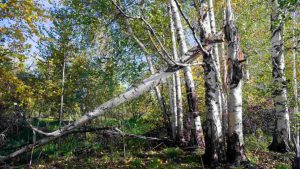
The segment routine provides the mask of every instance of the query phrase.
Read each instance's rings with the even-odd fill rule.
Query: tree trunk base
[[[204,164],[208,165],[212,168],[218,167],[221,164],[219,163],[223,163],[226,161],[225,154],[224,145],[222,142],[214,141],[206,135],[205,136],[205,153],[202,157],[203,161]]]
[[[289,140],[284,139],[280,139],[283,141],[279,142],[278,141],[278,136],[276,134],[273,136],[273,140],[272,142],[268,147],[269,150],[271,151],[278,152],[282,153],[289,152],[291,151],[289,142],[287,141]]]
[[[228,162],[237,166],[243,165],[248,163],[248,160],[246,156],[245,151],[244,145],[240,143],[238,134],[234,133],[233,134],[233,135],[229,137],[228,136],[227,143],[227,158]]]

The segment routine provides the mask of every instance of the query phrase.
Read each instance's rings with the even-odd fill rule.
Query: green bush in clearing
[[[184,153],[183,150],[179,149],[181,148],[175,147],[177,148],[167,148],[163,150],[163,152],[167,157],[168,158],[176,158],[183,154]]]

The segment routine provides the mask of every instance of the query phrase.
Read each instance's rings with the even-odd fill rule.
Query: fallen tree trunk
[[[129,101],[152,89],[152,88],[156,86],[163,80],[174,73],[195,60],[197,58],[203,53],[206,53],[201,45],[201,48],[195,47],[192,48],[181,57],[178,64],[174,65],[170,65],[168,68],[161,72],[155,74],[144,80],[140,85],[136,86],[121,94],[117,97],[110,100],[104,103],[92,111],[87,113],[74,122],[68,125],[63,127],[60,129],[50,133],[45,133],[46,137],[35,142],[35,143],[27,145],[12,153],[6,156],[0,156],[0,161],[4,161],[15,157],[34,148],[47,144],[47,143],[56,139],[60,137],[71,133],[77,128],[101,115],[106,111],[121,104]],[[221,42],[224,40],[221,38],[215,37],[215,39],[208,39],[205,43],[204,48],[208,48],[214,43]]]

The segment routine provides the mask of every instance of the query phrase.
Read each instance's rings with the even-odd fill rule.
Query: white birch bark
[[[181,140],[183,137],[183,112],[182,97],[181,84],[180,75],[179,71],[175,73],[174,77],[175,84],[174,82],[176,94],[176,104],[177,108],[176,113],[176,123],[174,124],[177,128],[176,132],[177,136],[176,135],[177,139]],[[176,39],[175,24],[173,18],[171,9],[169,10],[170,20],[170,26],[171,34],[172,48],[173,58],[174,60],[178,60],[179,59],[177,54]]]
[[[288,110],[287,103],[287,98],[286,79],[284,71],[285,71],[285,64],[283,50],[283,23],[279,5],[277,0],[272,0],[271,27],[271,52],[273,69],[272,72],[274,88],[273,95],[273,100],[275,108],[275,125],[272,144],[269,147],[269,149],[274,151],[285,152],[290,151],[289,143],[290,141],[290,123]]]
[[[244,148],[243,130],[242,121],[242,84],[243,86],[242,77],[242,67],[240,57],[240,45],[238,32],[235,23],[233,11],[231,5],[231,0],[226,0],[226,20],[225,33],[225,37],[228,43],[228,56],[230,64],[228,76],[228,81],[229,85],[228,92],[229,93],[228,100],[228,134],[227,157],[230,162],[238,164],[243,161],[247,161]]]
[[[219,82],[217,94],[218,96],[218,105],[220,117],[220,118],[222,122],[222,104],[224,96],[222,90],[220,69],[220,65],[218,49],[218,44],[214,44],[213,47],[213,57],[215,61],[214,62],[216,66],[217,72],[218,84]],[[209,11],[210,24],[211,28],[211,32],[212,34],[216,34],[217,33],[216,28],[216,24],[213,5],[213,0],[208,0]]]
[[[172,124],[172,129],[174,134],[173,137],[174,141],[176,138],[176,133],[178,125],[177,112],[178,108],[177,103],[177,96],[176,98],[177,94],[176,81],[177,80],[179,79],[175,79],[179,76],[179,72],[176,72],[176,73],[172,75],[172,91],[171,98],[173,105],[172,104],[173,110],[172,114],[173,114],[172,118],[173,126]]]
[[[176,97],[176,91],[175,80],[175,76],[174,74],[169,78],[167,79],[168,87],[169,97],[169,101],[171,114],[172,130],[172,137],[174,141],[176,138],[177,119],[177,114]]]
[[[192,74],[192,70],[190,66],[185,66],[184,69],[185,84],[186,86],[187,96],[189,111],[186,120],[187,118],[187,133],[189,133],[192,129],[191,125],[192,126],[194,126],[193,134],[196,138],[197,143],[199,146],[204,143],[202,139],[201,141],[202,134],[201,122],[200,119],[199,114],[196,109],[196,94],[194,82]],[[184,31],[181,21],[179,10],[177,5],[175,1],[174,0],[170,0],[170,4],[175,27],[176,29],[177,38],[179,46],[179,54],[181,55],[187,52],[187,47],[185,38]],[[189,142],[190,140],[190,136],[186,136],[188,137],[183,140]]]
[[[224,160],[224,151],[223,142],[222,129],[219,109],[219,105],[218,88],[219,90],[218,81],[218,70],[216,65],[216,61],[213,56],[213,49],[209,51],[209,54],[203,56],[204,68],[205,92],[206,118],[206,125],[205,144],[206,148],[205,150],[204,161],[210,162],[210,165],[218,165],[218,163]],[[210,21],[209,8],[207,0],[203,1],[200,1],[198,5],[200,21],[201,29],[201,41],[204,41],[212,34]]]

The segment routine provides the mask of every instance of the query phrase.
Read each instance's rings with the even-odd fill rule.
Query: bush
[[[182,149],[181,151],[181,149],[177,147],[178,148],[167,148],[163,150],[163,152],[167,157],[168,158],[176,158],[183,154],[184,153]]]

